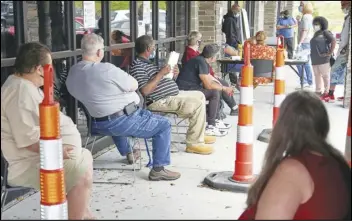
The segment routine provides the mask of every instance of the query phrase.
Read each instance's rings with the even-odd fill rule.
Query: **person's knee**
[[[171,131],[171,124],[169,120],[167,118],[163,117],[160,121],[159,123],[159,127],[161,131]]]
[[[80,179],[78,183],[83,187],[90,188],[91,188],[93,181],[93,159],[92,155],[88,150],[84,149],[82,153],[83,158],[82,162],[84,162],[86,166],[86,170],[84,174],[78,179]]]

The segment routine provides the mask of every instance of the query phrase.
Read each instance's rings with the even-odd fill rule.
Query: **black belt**
[[[104,117],[96,118],[92,117],[92,120],[97,122],[102,121],[106,121],[120,117],[124,115],[130,115],[132,114],[139,109],[138,105],[134,105],[136,104],[134,102],[130,104],[125,107],[124,108],[123,110],[117,112],[110,115]],[[129,110],[125,110],[127,109],[125,108],[132,105],[133,106],[135,106],[135,110],[131,112]]]
[[[154,101],[152,100],[150,100],[146,102],[146,106],[148,106],[154,103]]]

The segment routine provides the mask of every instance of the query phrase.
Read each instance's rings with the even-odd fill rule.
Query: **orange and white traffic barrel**
[[[245,42],[244,47],[244,65],[241,71],[240,100],[238,118],[236,151],[235,170],[232,179],[237,182],[250,182],[253,177],[252,163],[253,159],[253,67],[250,62],[250,42]]]
[[[351,168],[351,119],[352,121],[351,116],[351,105],[350,105],[348,121],[347,135],[346,139],[345,150],[345,157],[347,161]],[[351,101],[352,103],[352,100]]]
[[[63,151],[60,130],[60,117],[59,104],[54,101],[53,90],[53,70],[52,65],[44,65],[44,98],[42,102],[39,106],[40,122],[40,188],[41,198],[40,202],[41,206],[41,220],[47,220],[68,219],[68,215],[67,206],[65,186],[63,160]]]
[[[275,73],[274,94],[273,116],[273,124],[274,126],[278,118],[280,109],[280,106],[282,102],[285,98],[286,97],[285,92],[285,76],[284,67],[285,63],[284,52],[284,38],[281,34],[278,38],[276,57]]]

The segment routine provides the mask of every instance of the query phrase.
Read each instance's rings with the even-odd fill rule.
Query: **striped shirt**
[[[159,68],[151,62],[150,61],[140,57],[137,57],[132,63],[130,70],[131,77],[132,76],[138,81],[139,89],[143,88],[151,79],[153,79],[155,75],[159,72]],[[158,84],[154,91],[146,97],[147,102],[148,101],[155,101],[171,96],[175,96],[179,94],[179,89],[175,81],[172,79],[167,78],[163,78]]]

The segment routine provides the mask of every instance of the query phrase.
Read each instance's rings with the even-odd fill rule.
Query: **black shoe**
[[[231,109],[230,116],[237,116],[238,114],[238,107],[237,109],[233,110],[235,109]]]

